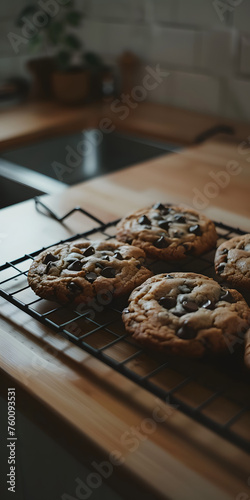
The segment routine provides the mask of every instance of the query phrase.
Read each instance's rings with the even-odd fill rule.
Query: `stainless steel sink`
[[[45,175],[30,171],[29,169],[19,166],[0,158],[0,208],[1,208],[30,199],[43,194],[55,194],[61,191],[67,187],[67,185],[61,182],[49,178]]]
[[[24,185],[17,182],[4,177],[0,175],[0,208],[6,207],[16,203],[22,202],[39,195],[44,194],[44,193],[29,186]]]
[[[120,169],[129,165],[144,161],[176,150],[176,147],[165,143],[155,142],[114,132],[105,134],[98,130],[93,129],[73,134],[62,136],[42,141],[28,146],[5,152],[1,156],[5,159],[15,164],[20,165],[29,169],[70,185],[110,172]]]
[[[39,194],[46,193],[53,194],[64,189],[68,185],[72,185],[103,174],[118,170],[127,166],[179,150],[176,146],[121,134],[114,132],[105,134],[98,130],[93,129],[45,140],[20,148],[2,153],[0,159],[0,194],[1,198],[0,207],[21,201]]]

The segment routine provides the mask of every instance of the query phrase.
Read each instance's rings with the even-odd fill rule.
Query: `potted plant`
[[[43,97],[50,95],[52,90],[53,95],[60,101],[66,103],[80,103],[85,101],[89,94],[90,71],[91,65],[83,52],[82,43],[79,37],[76,33],[76,28],[80,27],[83,18],[83,14],[74,8],[74,0],[64,0],[63,5],[54,3],[57,9],[53,11],[43,10],[41,6],[47,3],[39,2],[39,8],[34,4],[27,5],[20,13],[16,22],[20,28],[25,29],[28,34],[28,44],[30,49],[33,53],[39,51],[49,53],[49,56],[30,60],[28,63],[28,67],[35,77],[36,96]]]

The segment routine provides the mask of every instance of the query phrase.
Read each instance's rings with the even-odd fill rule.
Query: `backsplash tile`
[[[11,57],[20,55],[21,53],[25,53],[27,50],[28,41],[26,44],[27,39],[23,36],[21,30],[15,24],[13,19],[3,20],[0,15],[0,57],[5,57],[9,56]],[[17,36],[21,37],[19,40]]]
[[[126,50],[131,50],[138,56],[143,59],[146,59],[149,49],[149,36],[150,34],[147,26],[128,24],[105,23],[90,20],[85,22],[84,29],[82,35],[85,44],[86,50],[98,52],[98,53],[103,55],[103,57],[110,56],[116,57]]]
[[[206,30],[202,32],[201,41],[201,63],[200,67],[204,70],[220,76],[230,75],[232,70],[233,58],[233,37],[234,39],[233,33],[231,29],[225,30]]]
[[[178,0],[151,0],[152,8],[152,17],[151,21],[153,22],[170,24],[171,23],[175,23],[178,21],[177,16],[177,6]]]
[[[172,105],[206,113],[217,114],[219,107],[220,88],[218,79],[208,76],[192,73],[176,72],[170,74],[173,80],[173,98]]]
[[[196,33],[191,30],[176,29],[167,27],[153,26],[151,30],[151,40],[149,52],[149,59],[159,63],[162,62],[174,66],[178,66],[178,65],[191,67],[195,65],[195,61],[194,59],[195,53],[194,46]]]
[[[150,90],[149,94],[148,92],[148,100],[159,103],[172,105],[174,96],[174,80],[172,72],[168,72],[167,68],[163,66],[161,66],[161,70],[169,74],[161,80],[160,84],[153,90]]]
[[[139,20],[142,16],[143,5],[141,0],[92,0],[89,4],[88,13],[91,18],[106,20],[108,21],[113,20],[117,22],[126,22],[131,21],[135,19]]]
[[[178,19],[179,23],[184,24],[194,25],[203,27],[210,26],[221,26],[221,20],[216,11],[213,0],[178,0]]]
[[[241,120],[245,120],[250,121],[250,81],[245,79],[239,79],[235,78],[228,81],[227,104],[227,113],[229,117],[236,118],[236,117]]]
[[[246,34],[241,37],[240,44],[240,50],[239,69],[240,73],[247,75],[250,75],[250,34]]]
[[[249,19],[250,8],[249,1],[247,0],[241,0],[243,1],[237,0],[239,1],[234,3],[237,4],[233,9],[233,24],[235,28],[240,30],[241,31],[249,32],[250,28]]]
[[[13,18],[13,12],[16,17],[19,13],[26,4],[26,0],[12,0],[10,1],[2,1],[0,11],[1,9],[1,13],[0,17],[1,21],[5,20],[5,18]]]
[[[124,0],[110,0],[103,2],[103,0],[92,0],[89,7],[89,13],[90,17],[93,17],[97,19],[107,19],[124,20],[128,21],[131,15],[131,3]]]
[[[148,65],[154,68],[158,65],[169,72],[169,76],[155,89],[147,95],[149,100],[168,104],[207,113],[236,118],[250,121],[250,23],[250,0],[245,0],[234,2],[224,1],[228,8],[220,10],[220,0],[75,0],[76,8],[84,12],[84,24],[77,32],[83,40],[85,49],[96,52],[102,56],[105,62],[115,64],[120,54],[126,50],[132,50],[142,61],[142,70]],[[1,2],[0,9],[0,77],[4,79],[14,75],[29,76],[25,69],[26,60],[37,55],[28,53],[26,43],[20,43],[16,53],[8,38],[8,33],[22,34],[15,25],[16,14],[26,4],[26,0],[13,0],[9,3]]]

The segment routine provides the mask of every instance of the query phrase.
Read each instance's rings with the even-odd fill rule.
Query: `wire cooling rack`
[[[156,355],[141,347],[126,333],[121,318],[121,313],[126,304],[126,300],[117,300],[107,304],[103,298],[86,307],[76,306],[59,306],[55,303],[38,298],[28,285],[27,275],[31,262],[44,248],[0,266],[0,295],[20,309],[43,324],[49,327],[81,348],[165,401],[175,406],[179,410],[244,450],[250,452],[250,375],[244,367],[242,360],[242,352],[229,347],[229,355],[219,361],[210,359],[194,360]],[[200,273],[216,279],[213,263],[214,250],[198,258],[188,257],[183,263],[149,262],[150,267],[155,274],[160,272],[189,271]],[[60,242],[73,241],[81,237],[88,239],[109,240],[115,236],[116,220],[106,224],[78,206],[60,219],[37,199],[36,206],[38,210],[61,222],[77,210],[91,218],[96,225],[93,229]],[[219,223],[215,223],[219,237],[218,244],[240,234],[245,234],[241,230]]]

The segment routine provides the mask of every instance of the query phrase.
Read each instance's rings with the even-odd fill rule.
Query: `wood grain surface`
[[[111,103],[106,104],[101,102],[82,106],[69,107],[52,101],[43,101],[39,102],[26,102],[14,107],[0,111],[0,151],[10,149],[54,135],[73,132],[88,128],[101,128],[102,120],[109,119],[110,125],[118,131],[122,131],[141,136],[186,145],[194,143],[198,135],[214,127],[222,125],[232,127],[234,133],[229,136],[230,140],[241,141],[250,134],[250,128],[249,124],[223,118],[202,114],[196,112],[150,102],[140,102],[136,108],[132,109],[128,108],[127,116],[123,120],[123,114],[112,111]]]
[[[154,498],[221,500],[235,499],[242,492],[250,493],[247,484],[249,473],[249,458],[247,454],[190,419],[176,409],[163,424],[157,425],[155,431],[139,442],[138,448],[132,451],[124,446],[123,435],[134,427],[140,427],[146,418],[152,418],[152,413],[159,402],[149,393],[57,335],[1,299],[0,336],[0,368],[34,397],[92,442],[100,450],[100,456],[108,457],[109,453],[116,450],[125,459],[121,469],[128,473],[132,481],[143,482],[153,493]],[[237,162],[238,174],[230,176],[226,186],[220,187],[216,195],[208,199],[202,210],[215,220],[241,227],[246,231],[250,231],[249,214],[249,156],[238,147],[240,143],[209,141],[203,145],[188,148],[180,154],[169,155],[75,186],[56,196],[44,196],[43,201],[60,216],[78,204],[106,222],[124,215],[130,211],[156,201],[180,202],[194,207],[194,188],[203,194],[207,192],[207,185],[215,180],[210,173],[226,172],[228,162]],[[79,232],[92,228],[94,223],[78,213],[74,215],[62,225],[55,221],[37,213],[32,200],[0,211],[1,245],[1,263],[55,242]],[[235,410],[223,400],[212,410],[219,420]],[[182,393],[182,398],[200,398],[199,387],[191,386],[189,391]],[[242,424],[243,433],[248,433],[249,420]],[[176,375],[170,372],[167,379],[169,383]],[[167,411],[168,405],[164,404],[162,408]]]

